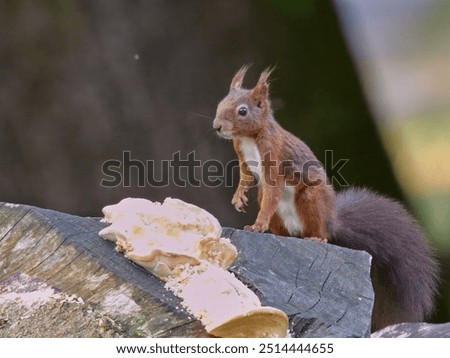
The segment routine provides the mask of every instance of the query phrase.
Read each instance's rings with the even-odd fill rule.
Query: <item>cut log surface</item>
[[[164,287],[164,283],[114,250],[114,244],[100,238],[97,233],[107,225],[94,218],[85,218],[54,211],[23,205],[0,203],[0,337],[139,337],[143,336],[162,337],[207,337],[204,327],[182,307],[180,300]],[[290,319],[291,335],[295,337],[361,337],[369,335],[371,312],[374,298],[370,278],[370,257],[367,253],[295,238],[278,237],[270,234],[259,234],[224,228],[223,236],[230,238],[240,254],[229,269],[258,295],[263,305],[269,305],[285,311]]]
[[[262,235],[239,230],[225,229],[224,235],[230,238],[233,244],[238,247],[239,255],[230,268],[241,280],[258,293],[263,305],[270,305],[282,310],[290,317],[290,333],[295,337],[357,337],[368,336],[370,332],[370,320],[374,296],[370,278],[370,265],[371,257],[367,253],[296,238],[280,237],[269,234]]]

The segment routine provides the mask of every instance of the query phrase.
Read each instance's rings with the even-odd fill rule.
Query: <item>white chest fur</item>
[[[277,212],[283,222],[285,227],[289,233],[289,234],[294,236],[302,233],[303,227],[302,223],[298,215],[295,203],[295,188],[291,186],[285,186],[282,196],[277,207]],[[262,175],[262,167],[261,156],[257,146],[253,139],[244,137],[240,138],[240,148],[244,162],[246,162],[249,169],[255,177],[256,180],[263,180]]]
[[[303,225],[297,212],[297,208],[295,204],[295,187],[291,186],[286,186],[283,191],[283,193],[277,208],[277,212],[283,222],[285,227],[291,236],[295,236],[301,234],[303,229]]]
[[[253,174],[258,182],[262,179],[262,169],[261,156],[258,149],[257,145],[253,139],[249,138],[241,137],[243,138],[239,138],[240,144],[240,149],[243,156],[244,163],[245,161],[249,169]]]

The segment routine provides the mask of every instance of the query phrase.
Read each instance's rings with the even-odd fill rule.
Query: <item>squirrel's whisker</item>
[[[211,117],[206,115],[194,112],[189,111],[191,112],[188,113],[202,118],[203,118],[211,120],[213,120],[215,119]]]

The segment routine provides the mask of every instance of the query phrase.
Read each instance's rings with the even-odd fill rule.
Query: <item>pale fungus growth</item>
[[[116,250],[123,253],[126,257],[142,266],[166,282],[166,287],[183,300],[183,306],[202,322],[208,332],[213,335],[223,337],[285,337],[289,320],[283,311],[270,307],[262,307],[259,299],[254,293],[226,269],[234,260],[238,254],[236,248],[227,238],[220,238],[222,229],[217,219],[205,210],[177,199],[168,198],[162,203],[141,199],[127,198],[115,205],[106,206],[103,210],[104,216],[103,221],[112,224],[98,233],[101,237],[116,243]]]

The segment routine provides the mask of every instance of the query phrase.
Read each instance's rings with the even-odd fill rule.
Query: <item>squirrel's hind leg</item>
[[[308,186],[298,192],[296,199],[296,205],[299,216],[303,225],[302,236],[303,237],[310,240],[322,242],[328,242],[332,234],[328,231],[329,223],[333,218],[335,214],[334,207],[334,193],[333,189],[324,184],[316,186]]]

